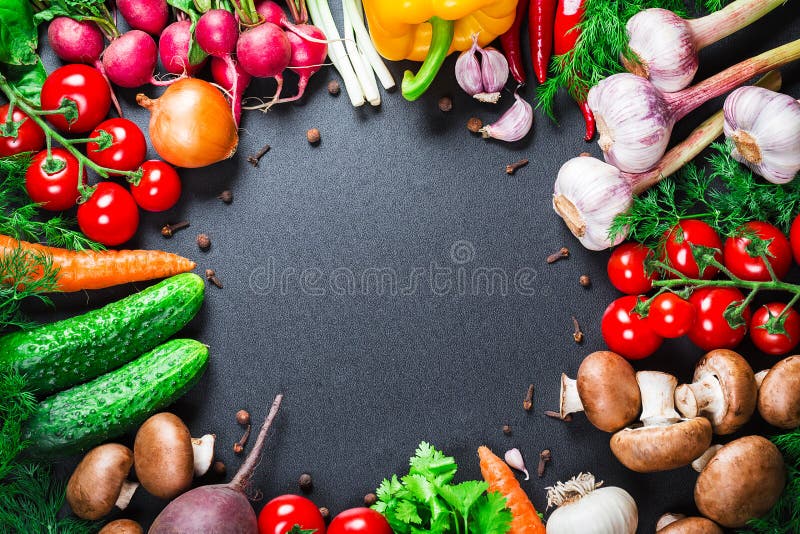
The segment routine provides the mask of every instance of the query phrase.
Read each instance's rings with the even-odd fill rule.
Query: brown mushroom
[[[560,414],[563,419],[569,414],[584,411],[588,420],[598,429],[608,432],[615,432],[636,420],[641,408],[641,397],[634,369],[629,362],[614,352],[606,351],[598,351],[587,356],[580,365],[576,380],[568,378],[566,374],[562,374],[561,387]]]
[[[709,447],[712,436],[711,425],[707,419],[699,417],[683,421],[674,409],[674,391],[678,380],[670,374],[654,371],[640,371],[636,376],[641,391],[642,403],[641,426],[628,427],[614,434],[611,439],[611,450],[620,462],[631,470],[644,473],[669,470],[687,465]]]
[[[126,508],[138,484],[127,480],[130,471],[134,461],[134,456],[130,449],[120,444],[110,443],[96,447],[88,452],[80,462],[69,479],[66,490],[66,498],[74,514],[82,519],[96,520],[105,516],[116,506],[121,509]]]
[[[680,385],[675,392],[676,407],[684,417],[691,418],[701,416],[709,419],[716,434],[723,435],[735,432],[749,420],[755,410],[757,395],[757,388],[752,368],[742,356],[732,350],[718,349],[707,353],[696,364],[692,383]]]
[[[787,481],[783,457],[775,445],[761,436],[747,436],[733,441],[720,448],[704,467],[697,480],[694,493],[695,502],[701,514],[725,527],[735,528],[744,526],[749,519],[762,516],[776,503]]]
[[[707,518],[699,517],[688,517],[678,514],[666,514],[658,520],[656,527],[657,534],[723,534],[723,530],[715,523]]]
[[[141,526],[138,522],[128,519],[119,519],[106,524],[97,534],[143,534],[143,530]]]
[[[143,423],[136,435],[134,445],[135,468],[137,477],[144,488],[154,496],[164,499],[172,499],[190,488],[193,479],[194,467],[194,457],[190,432],[181,419],[174,414],[163,412],[152,416]]]
[[[788,356],[774,365],[769,371],[758,373],[759,391],[757,406],[762,418],[770,424],[783,429],[792,429],[800,426],[800,356]]]

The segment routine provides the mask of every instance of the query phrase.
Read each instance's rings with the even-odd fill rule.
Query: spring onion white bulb
[[[626,491],[617,487],[601,487],[602,482],[596,483],[593,475],[589,473],[582,473],[566,482],[558,482],[555,486],[547,488],[548,507],[557,506],[548,519],[546,527],[547,534],[635,534],[638,524],[638,509],[632,496]]]

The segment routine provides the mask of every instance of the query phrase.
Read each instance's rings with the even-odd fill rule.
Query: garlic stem
[[[698,51],[734,33],[760,19],[780,5],[784,4],[787,0],[737,0],[718,11],[703,17],[687,21],[695,40],[695,49]]]

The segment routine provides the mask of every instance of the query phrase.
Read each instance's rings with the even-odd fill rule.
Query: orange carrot
[[[74,251],[20,241],[8,236],[0,235],[0,256],[7,254],[18,248],[35,253],[47,255],[52,258],[53,266],[58,269],[57,290],[63,292],[72,292],[88,289],[99,289],[127,283],[167,277],[192,270],[197,265],[193,261],[168,252],[153,250],[136,250]]]
[[[500,492],[507,500],[507,505],[513,516],[511,527],[507,534],[545,534],[546,530],[533,505],[520,485],[510,467],[501,459],[484,446],[480,446],[478,450],[481,472],[484,479],[489,485],[489,492]]]

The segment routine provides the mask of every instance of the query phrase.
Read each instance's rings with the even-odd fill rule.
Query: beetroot
[[[204,486],[193,489],[181,495],[168,504],[156,518],[147,534],[207,534],[212,532],[216,534],[258,534],[257,518],[245,492],[261,454],[268,431],[278,411],[283,395],[279,394],[275,399],[250,453],[230,483]]]
[[[169,9],[166,0],[117,0],[116,4],[120,12],[131,28],[147,32],[153,35],[159,35],[165,28],[169,20]]]
[[[202,68],[206,61],[204,60],[193,66],[189,60],[189,49],[191,41],[191,21],[187,20],[182,20],[173,23],[166,27],[160,36],[158,45],[161,62],[167,72],[174,74],[183,74],[192,75]]]
[[[212,57],[210,65],[212,78],[216,83],[228,92],[231,100],[232,111],[236,125],[239,125],[242,109],[242,98],[247,88],[251,81],[251,76],[241,68],[241,65],[234,60],[228,61],[222,58],[216,57]]]
[[[157,51],[155,42],[150,35],[140,30],[131,30],[113,41],[106,50],[103,57],[103,64],[110,80],[121,87],[134,88],[152,82],[157,59]]]

